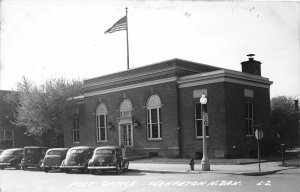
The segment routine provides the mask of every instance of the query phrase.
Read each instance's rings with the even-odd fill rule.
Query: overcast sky
[[[61,77],[86,79],[126,70],[126,31],[121,31],[110,34],[103,33],[125,14],[125,7],[128,7],[130,69],[174,58],[179,58],[238,71],[241,71],[241,62],[249,59],[245,56],[250,53],[256,54],[255,59],[262,62],[262,76],[269,78],[274,82],[271,88],[271,96],[284,95],[300,97],[300,2],[266,2],[176,1],[132,1],[76,0],[1,0],[1,48],[0,89],[10,90],[16,88],[16,83],[24,76],[39,84],[52,77]]]

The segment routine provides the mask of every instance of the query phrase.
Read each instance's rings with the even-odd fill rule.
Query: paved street
[[[57,192],[61,191],[65,192],[94,191],[108,191],[113,192],[126,191],[130,192],[137,191],[208,191],[296,191],[299,189],[300,169],[291,169],[283,170],[273,174],[262,176],[249,176],[221,173],[179,173],[175,174],[138,172],[139,171],[131,171],[117,175],[114,173],[99,174],[95,175],[75,173],[68,174],[64,173],[56,172],[45,173],[40,171],[26,171],[10,169],[0,171],[0,180],[1,192],[11,192],[20,191],[25,192],[40,191]]]

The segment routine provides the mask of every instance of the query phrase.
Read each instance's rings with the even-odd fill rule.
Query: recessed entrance
[[[133,145],[133,139],[132,128],[132,124],[121,124],[120,127],[121,127],[120,131],[121,137],[121,145],[125,147],[132,147]]]

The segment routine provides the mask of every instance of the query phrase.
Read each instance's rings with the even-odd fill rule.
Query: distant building
[[[263,130],[267,129],[270,118],[270,86],[272,82],[267,78],[261,77],[260,63],[251,57],[248,61],[242,63],[243,72],[235,71],[179,59],[174,59],[95,78],[84,81],[83,95],[69,99],[70,105],[69,112],[70,116],[66,121],[64,132],[65,147],[80,145],[100,146],[105,145],[115,145],[124,147],[127,156],[136,156],[149,155],[147,156],[198,158],[202,158],[202,109],[199,100],[203,93],[208,99],[207,109],[209,118],[209,123],[207,129],[208,157],[245,157],[255,153],[256,149],[256,141],[254,135],[254,125],[259,124]]]
[[[24,134],[26,130],[25,128],[15,126],[12,122],[14,119],[14,114],[16,111],[16,106],[13,104],[6,101],[5,98],[10,92],[11,91],[0,90],[0,149],[15,148],[23,147],[27,145],[31,145],[34,144],[34,139],[35,138],[24,135]]]

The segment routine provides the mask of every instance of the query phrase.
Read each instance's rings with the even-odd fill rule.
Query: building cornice
[[[201,85],[205,85],[214,83],[227,82],[245,85],[264,88],[269,88],[272,83],[268,78],[250,74],[224,69],[215,71],[191,75],[177,78],[176,76],[138,83],[133,84],[129,85],[110,88],[99,90],[88,92],[86,92],[82,95],[75,97],[67,99],[72,100],[78,101],[83,100],[84,97],[87,97],[104,94],[121,91],[153,85],[171,82],[175,82],[178,83],[178,87],[181,88],[197,86]],[[166,72],[174,69],[177,67],[170,67]],[[111,83],[115,82],[116,84],[118,81],[111,80]],[[144,78],[139,75],[136,76],[142,79]],[[106,84],[102,82],[98,84]]]
[[[85,91],[87,91],[94,88],[106,86],[112,86],[120,84],[134,82],[144,80],[151,78],[156,78],[164,75],[168,75],[172,74],[177,71],[185,71],[195,73],[199,73],[199,71],[186,68],[178,66],[170,66],[170,67],[143,72],[136,74],[128,76],[115,78],[106,80],[103,80],[96,82],[85,83],[83,87]]]
[[[250,74],[224,69],[215,71],[199,74],[192,75],[183,77],[180,77],[178,80],[179,88],[182,88],[195,86],[209,84],[213,83],[226,82],[235,83],[239,84],[252,86],[256,87],[269,88],[272,83],[268,78]]]
[[[177,77],[172,77],[168,78],[160,79],[157,80],[149,81],[141,83],[134,84],[125,86],[118,87],[107,89],[96,91],[84,93],[84,97],[86,97],[98,95],[110,93],[115,92],[122,91],[126,90],[131,89],[142,87],[158,84],[171,82],[175,81],[175,82],[177,81]]]
[[[84,95],[77,95],[79,96],[75,96],[67,98],[67,101],[83,101],[84,97]]]

